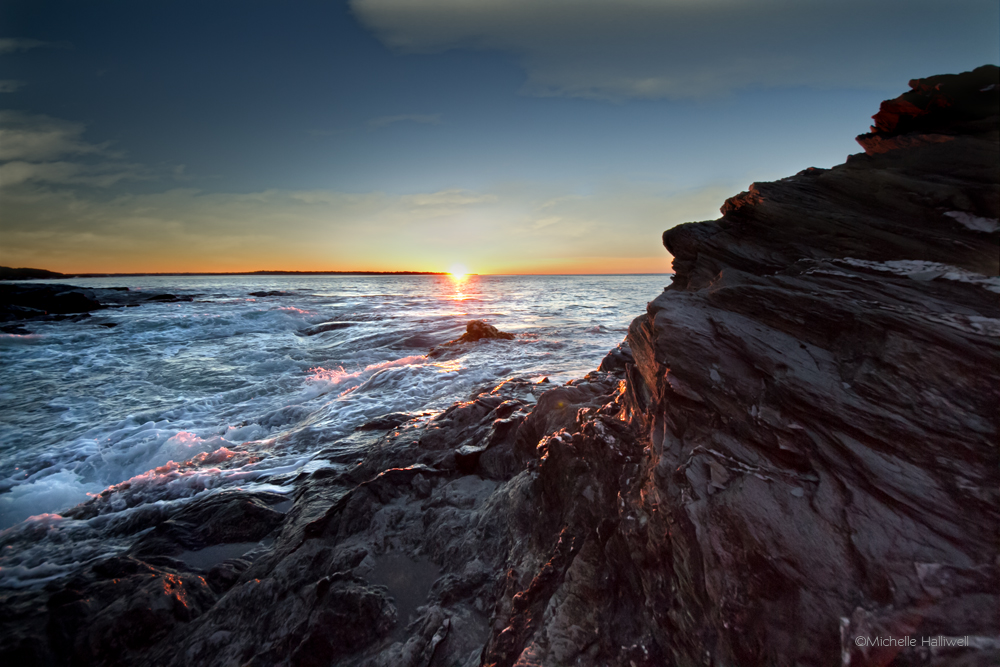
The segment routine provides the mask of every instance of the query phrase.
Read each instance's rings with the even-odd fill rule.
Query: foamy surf
[[[594,369],[606,352],[620,342],[630,318],[644,306],[637,297],[663,285],[663,276],[472,277],[458,286],[446,277],[315,277],[145,278],[85,281],[88,287],[118,286],[196,296],[194,300],[106,310],[90,321],[33,323],[29,334],[0,336],[0,565],[0,586],[16,587],[44,581],[117,549],[113,539],[92,537],[117,522],[129,524],[195,498],[237,487],[290,495],[298,474],[340,464],[319,452],[338,451],[338,443],[361,424],[388,413],[435,413],[479,389],[516,377],[566,381]],[[517,338],[463,345],[441,360],[425,356],[432,347],[459,337],[469,319],[484,319]],[[60,514],[92,498],[98,514],[83,520],[65,518]],[[2,547],[27,530],[37,539],[34,547],[14,554]],[[344,321],[350,326],[316,327]]]

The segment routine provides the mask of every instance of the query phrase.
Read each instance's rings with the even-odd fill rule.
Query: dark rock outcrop
[[[911,144],[763,185],[726,202],[721,220],[678,226],[663,235],[675,259],[675,281],[632,324],[626,341],[583,380],[556,387],[515,379],[480,392],[434,416],[389,414],[317,454],[331,464],[296,478],[293,497],[234,491],[141,511],[120,522],[105,508],[130,505],[128,485],[115,486],[67,514],[103,533],[122,550],[40,590],[11,591],[0,600],[0,659],[4,664],[185,665],[629,665],[988,665],[1000,660],[1000,461],[997,444],[1000,427],[1000,234],[990,224],[1000,214],[1000,139],[992,105],[983,117],[963,116],[950,141]],[[906,120],[906,132],[948,132],[952,126],[929,111]],[[38,536],[25,528],[0,535],[0,548],[23,548]],[[937,636],[969,638],[957,647],[930,643]],[[935,83],[930,89],[959,98],[966,94]],[[896,646],[868,646],[865,641],[892,637]]]
[[[855,647],[856,636],[977,636],[995,651],[1000,608],[997,585],[1000,463],[998,456],[1000,328],[1000,234],[960,223],[963,218],[995,222],[1000,212],[998,116],[997,67],[910,83],[915,91],[885,105],[876,117],[877,137],[946,132],[950,141],[913,143],[859,158],[828,171],[812,170],[782,181],[759,185],[724,205],[722,220],[668,229],[663,242],[676,257],[674,286],[649,304],[647,315],[634,321],[628,336],[647,402],[643,418],[651,433],[645,481],[633,491],[633,510],[650,518],[644,530],[630,541],[644,559],[660,558],[663,568],[639,568],[647,604],[672,620],[653,634],[679,663],[707,653],[720,664],[837,664],[842,647],[859,664],[921,664],[932,659],[927,647],[887,653]]]
[[[467,323],[466,332],[458,338],[442,344],[432,349],[427,355],[431,357],[439,357],[449,352],[451,348],[467,343],[473,343],[482,340],[498,339],[499,340],[511,340],[515,339],[515,335],[507,332],[502,332],[495,327],[481,320],[471,320]]]
[[[126,287],[89,288],[73,285],[49,283],[17,283],[13,284],[0,284],[0,322],[18,322],[0,327],[5,333],[22,334],[31,332],[23,327],[34,322],[43,322],[57,320],[78,320],[89,317],[89,313],[108,308],[136,307],[149,303],[176,303],[193,301],[194,296],[144,291],[133,291]],[[115,327],[115,323],[95,322],[98,326]]]
[[[47,315],[58,315],[88,313],[103,307],[91,290],[68,285],[54,284],[35,284],[8,284],[0,285],[0,321],[27,319]]]
[[[634,360],[630,349],[626,340],[609,352],[602,361],[598,368],[599,371],[616,372],[621,372],[625,371],[628,364],[633,364]]]
[[[471,342],[476,342],[483,339],[495,339],[512,340],[515,338],[514,334],[500,331],[495,327],[481,320],[470,320],[467,324],[467,329],[465,333],[457,339],[445,344],[448,345]]]
[[[857,140],[869,155],[887,152],[900,148],[951,141],[958,135],[988,132],[996,128],[998,121],[996,112],[1000,98],[1000,77],[996,66],[986,65],[970,72],[954,75],[942,75],[909,81],[912,90],[895,99],[883,101],[879,112],[872,118],[875,122],[869,133],[858,136]]]
[[[0,266],[0,280],[33,280],[56,279],[65,277],[65,275],[60,273],[42,269],[24,268],[16,268]]]

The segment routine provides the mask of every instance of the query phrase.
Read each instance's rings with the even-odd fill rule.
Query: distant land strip
[[[65,274],[41,269],[0,267],[0,280],[58,279],[67,278],[102,278],[160,276],[228,276],[251,275],[450,275],[446,272],[394,271],[299,271],[265,270],[238,272],[161,272],[115,273],[77,273]]]

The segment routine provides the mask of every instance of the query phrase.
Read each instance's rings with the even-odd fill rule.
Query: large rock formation
[[[979,79],[998,80],[996,67],[952,79],[916,81],[912,88],[942,110],[971,99],[970,110],[947,121],[909,97],[887,106],[897,120],[861,140],[871,151],[830,170],[810,170],[776,183],[760,184],[725,203],[721,220],[675,227],[663,235],[677,272],[672,285],[632,325],[627,340],[587,379],[554,388],[514,380],[484,391],[437,416],[390,414],[319,453],[328,465],[296,479],[293,503],[276,494],[232,490],[172,510],[157,505],[121,518],[111,508],[132,507],[142,489],[121,484],[69,512],[80,538],[115,540],[129,548],[40,589],[9,593],[0,606],[3,664],[190,665],[832,665],[987,665],[1000,659],[998,400],[1000,396],[1000,280],[998,92]],[[27,549],[45,533],[44,521],[5,531],[0,548]],[[204,455],[183,465],[227,465]]]
[[[706,654],[719,664],[836,664],[842,643],[856,664],[913,664],[925,650],[857,649],[857,636],[969,636],[983,646],[1000,647],[1000,581],[997,576],[1000,463],[998,452],[1000,332],[1000,234],[996,233],[1000,207],[997,67],[986,67],[967,74],[910,82],[914,91],[881,106],[873,133],[858,139],[868,151],[831,170],[810,170],[775,183],[761,184],[726,202],[720,221],[679,226],[664,233],[664,244],[675,256],[675,286],[648,304],[648,315],[633,322],[629,337],[641,383],[652,452],[644,470],[649,477],[632,490],[634,509],[650,519],[632,541],[644,558],[665,561],[664,569],[639,569],[648,604],[671,620],[657,628],[657,639],[681,663]]]

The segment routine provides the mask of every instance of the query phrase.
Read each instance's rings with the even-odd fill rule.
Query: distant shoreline
[[[392,271],[297,271],[267,270],[236,272],[140,272],[118,273],[77,273],[67,274],[40,269],[0,267],[0,280],[23,280],[82,278],[110,278],[129,277],[212,276],[297,275],[450,275],[446,272]]]
[[[450,272],[392,271],[296,271],[266,270],[242,272],[146,272],[124,273],[81,273],[65,274],[38,269],[28,269],[0,267],[0,281],[13,280],[45,280],[144,277],[189,277],[212,276],[302,276],[313,275],[360,276],[449,276]],[[470,273],[469,276],[494,275],[552,276],[587,275],[673,275],[672,271],[659,273],[565,274],[535,273],[519,274],[484,274]]]
[[[151,276],[236,276],[245,275],[249,276],[260,275],[449,275],[448,272],[393,271],[264,271],[238,272],[176,272],[154,273],[91,273],[65,274],[59,277],[74,278],[136,277]]]

